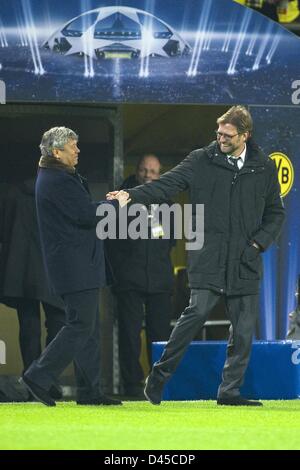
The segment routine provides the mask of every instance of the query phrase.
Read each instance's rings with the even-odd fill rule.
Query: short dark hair
[[[245,107],[241,105],[237,105],[230,108],[227,112],[217,119],[217,124],[230,124],[236,127],[239,133],[243,133],[248,132],[251,134],[253,129],[253,121],[249,111]]]

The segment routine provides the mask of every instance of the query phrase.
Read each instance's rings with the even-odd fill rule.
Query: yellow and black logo
[[[278,174],[278,178],[281,190],[281,196],[284,197],[288,194],[291,189],[293,185],[294,179],[294,169],[292,164],[289,158],[284,154],[280,152],[275,152],[270,155],[270,157],[275,163],[277,168]]]

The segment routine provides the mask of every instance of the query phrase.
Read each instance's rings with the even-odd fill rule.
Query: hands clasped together
[[[106,194],[106,199],[108,200],[112,200],[116,199],[118,200],[121,207],[123,207],[131,201],[130,197],[129,199],[129,194],[125,191],[123,190],[119,190],[121,191],[113,191]]]

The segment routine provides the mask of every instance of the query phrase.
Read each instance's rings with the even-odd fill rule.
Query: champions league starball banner
[[[208,103],[291,104],[291,84],[300,74],[300,44],[299,39],[265,17],[230,0],[1,0],[0,13],[0,77],[6,85],[6,100],[94,102]]]
[[[300,39],[267,18],[230,0],[0,0],[0,104],[6,102],[107,103],[129,103],[242,104],[249,105],[255,124],[255,139],[275,161],[287,216],[281,239],[264,256],[265,273],[262,287],[259,337],[263,339],[285,338],[288,325],[288,315],[296,306],[295,291],[300,270],[300,90]]]

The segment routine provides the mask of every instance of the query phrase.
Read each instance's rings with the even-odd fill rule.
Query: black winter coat
[[[46,274],[43,262],[37,221],[35,199],[35,180],[28,180],[19,184],[2,184],[0,190],[0,301],[12,307],[18,307],[18,300],[23,298],[39,300],[61,308],[63,308],[63,301],[57,296],[51,295],[47,281]]]
[[[50,285],[56,294],[62,294],[102,287],[106,284],[106,271],[103,241],[97,238],[96,233],[97,218],[96,213],[97,206],[102,202],[92,202],[85,180],[76,173],[72,174],[61,169],[40,168],[36,185],[36,197],[38,221],[40,232],[43,255]],[[118,206],[118,201],[112,201],[113,205]]]
[[[251,245],[251,241],[256,241],[262,251],[266,250],[279,235],[284,219],[284,210],[281,198],[276,167],[273,161],[264,155],[257,145],[250,141],[247,145],[246,161],[242,169],[238,172],[228,163],[227,156],[221,152],[217,143],[213,141],[208,147],[194,151],[176,167],[163,175],[159,180],[141,186],[128,191],[132,201],[146,204],[163,202],[175,196],[178,192],[189,189],[191,201],[193,205],[193,220],[195,216],[195,204],[204,204],[205,217],[204,232],[204,244],[201,250],[188,252],[188,265],[189,283],[191,288],[209,289],[229,295],[248,295],[258,293],[260,280],[262,275],[262,260],[259,251]]]
[[[171,249],[175,244],[173,234],[171,229],[171,239],[167,239],[159,238],[151,239],[149,233],[149,239],[139,239],[133,240],[129,239],[109,240],[108,243],[109,258],[112,265],[115,281],[114,290],[137,290],[149,293],[171,292],[173,288],[173,269],[170,256]],[[134,175],[130,175],[122,184],[120,189],[126,189],[139,185]],[[130,217],[128,221],[130,224]]]

